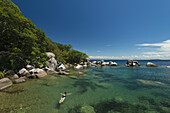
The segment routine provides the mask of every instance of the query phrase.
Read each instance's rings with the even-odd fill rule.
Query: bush
[[[4,78],[4,73],[2,72],[0,72],[0,79],[3,78]]]

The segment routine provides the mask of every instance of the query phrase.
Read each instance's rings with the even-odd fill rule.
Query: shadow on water
[[[56,106],[57,109],[60,109],[60,105],[62,104],[57,103]]]
[[[87,92],[88,88],[90,88],[94,91],[98,88],[108,89],[106,87],[102,86],[88,80],[78,80],[74,82],[76,83],[73,84],[74,87],[80,87],[81,90],[80,91],[81,94]]]

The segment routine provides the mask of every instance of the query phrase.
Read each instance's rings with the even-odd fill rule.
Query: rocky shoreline
[[[68,69],[71,68],[77,71],[78,70],[83,69],[87,67],[93,66],[97,67],[110,66],[118,66],[120,65],[115,62],[111,62],[113,61],[106,62],[103,60],[90,62],[90,59],[88,58],[84,59],[84,61],[79,64],[65,64],[65,65],[61,63],[57,62],[57,60],[55,58],[55,54],[51,53],[52,52],[47,52],[47,57],[48,55],[49,59],[47,62],[47,66],[43,66],[43,65],[39,68],[37,68],[33,66],[28,64],[25,68],[20,69],[18,73],[15,73],[11,76],[7,78],[4,78],[0,79],[0,90],[2,90],[11,86],[14,84],[16,84],[20,83],[25,82],[27,78],[32,79],[36,78],[39,79],[44,78],[51,74],[67,75],[71,75]],[[136,61],[130,60],[128,60],[125,65],[127,67],[137,67],[141,65]],[[146,67],[158,67],[158,65],[156,65],[150,62],[149,61],[146,65]],[[83,72],[80,72],[79,70],[78,75],[83,75]],[[167,68],[169,68],[168,65]]]

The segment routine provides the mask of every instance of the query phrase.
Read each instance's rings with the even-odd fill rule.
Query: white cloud
[[[130,59],[142,60],[147,59],[145,60],[150,59],[168,59],[169,61],[170,57],[170,40],[165,40],[167,41],[164,41],[160,43],[148,43],[140,44],[136,44],[136,46],[140,46],[137,49],[142,52],[141,55],[127,56],[119,56],[121,57],[117,56],[90,56],[90,59],[107,59],[120,60],[127,59],[125,60]],[[98,52],[102,52],[100,51],[98,50]]]
[[[161,51],[170,52],[170,40],[165,40],[167,41],[164,41],[160,43],[156,43],[148,44],[150,43],[141,44],[137,44],[137,46],[146,46],[155,47],[159,47],[157,50]]]
[[[160,43],[151,43],[153,44],[149,43],[141,44],[137,44],[136,46],[146,47],[147,46],[151,47],[153,49],[151,52],[151,50],[147,52],[142,53],[144,54],[151,55],[170,55],[170,40],[165,40],[167,41],[164,41]],[[158,47],[156,49],[153,47]]]
[[[89,56],[90,59],[103,59],[108,60],[106,59],[113,60],[126,60],[128,59],[135,60],[133,59],[138,60],[143,60],[158,59],[163,59],[167,60],[165,59],[169,60],[170,59],[170,55],[142,55],[140,56],[122,56],[118,57],[114,56]]]

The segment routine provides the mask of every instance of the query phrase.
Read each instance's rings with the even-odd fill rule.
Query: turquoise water
[[[70,72],[74,74],[68,76],[62,75],[50,75],[46,78],[42,79],[29,79],[24,83],[15,85],[5,90],[0,92],[0,113],[64,113],[77,113],[82,112],[83,106],[87,113],[94,111],[97,113],[170,113],[170,69],[163,67],[165,66],[155,67],[147,67],[143,66],[139,67],[126,67],[122,65],[117,67],[91,67],[85,70],[81,70],[85,75],[78,75],[77,72]],[[73,94],[66,97],[65,101],[61,105],[57,104],[61,97],[60,93],[66,92]]]

